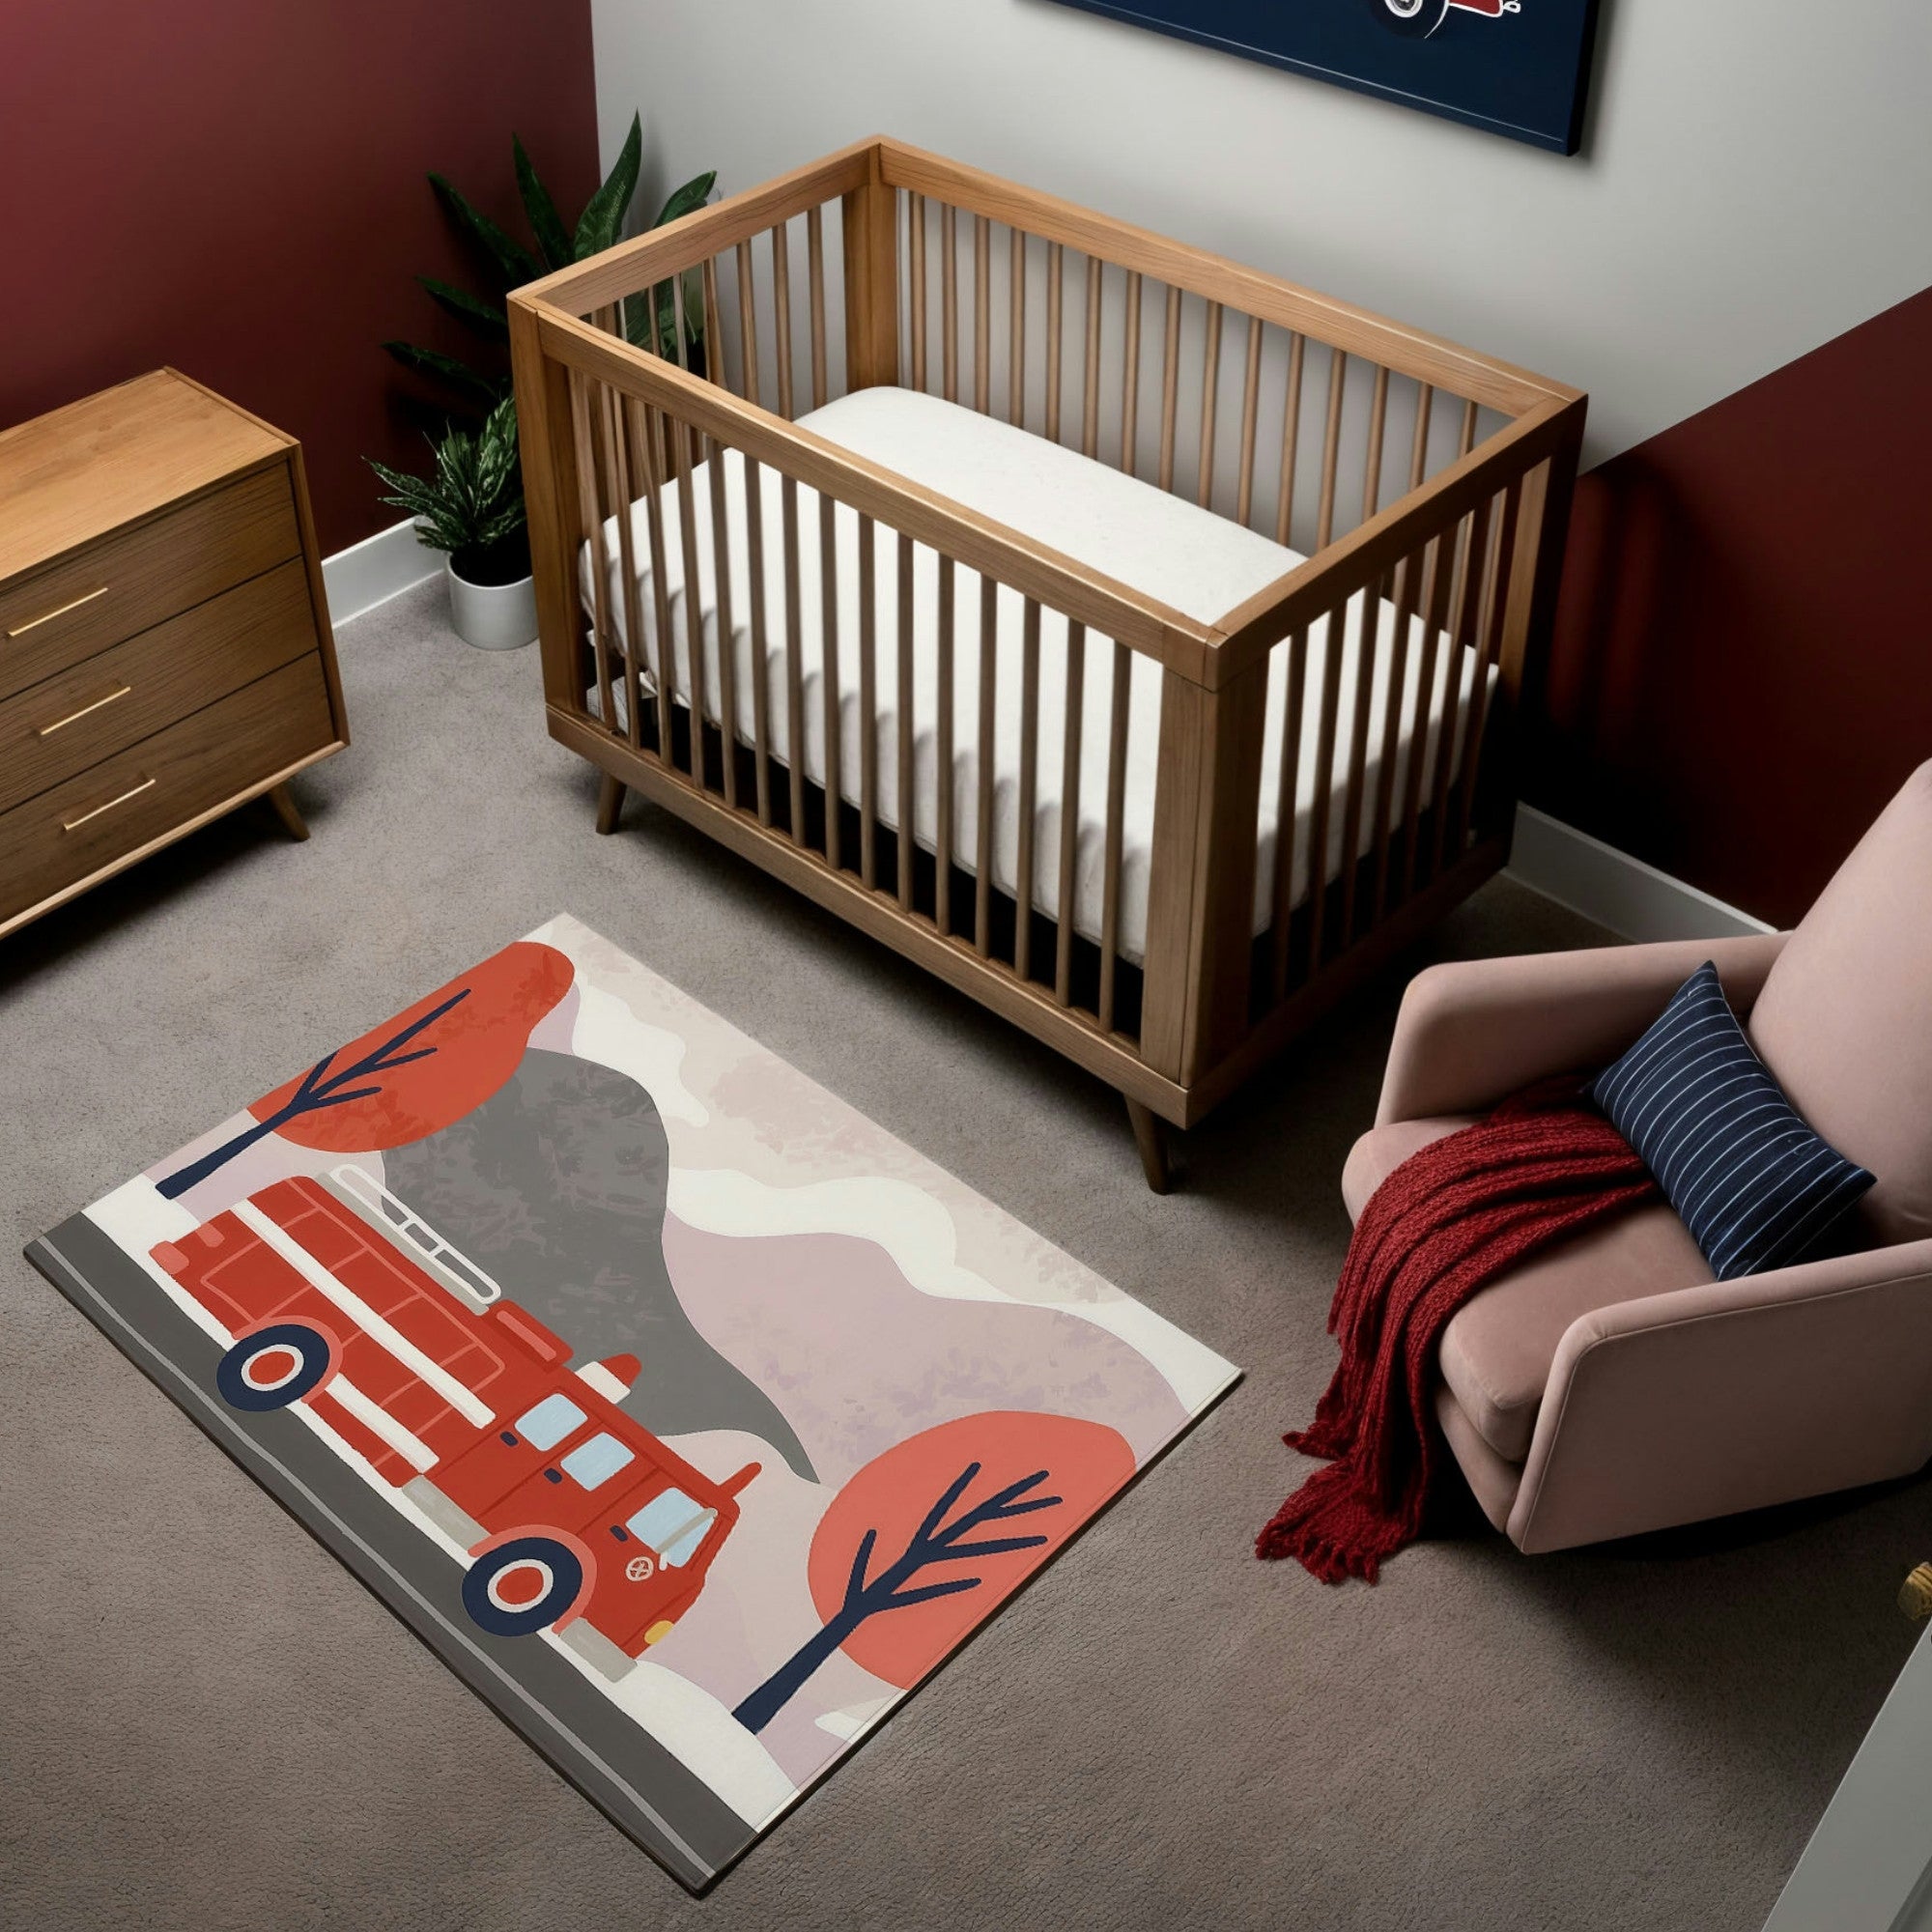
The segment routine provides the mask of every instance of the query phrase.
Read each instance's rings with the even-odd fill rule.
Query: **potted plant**
[[[430,174],[431,186],[488,277],[482,295],[430,276],[416,277],[438,305],[487,345],[483,367],[419,345],[394,339],[383,345],[403,365],[440,383],[462,398],[455,408],[472,422],[479,407],[490,411],[479,433],[469,434],[454,419],[433,444],[436,472],[427,478],[407,475],[370,460],[393,494],[380,500],[415,515],[419,541],[444,552],[453,625],[468,641],[482,648],[509,648],[533,640],[537,630],[507,357],[507,291],[615,243],[639,178],[641,120],[636,115],[611,171],[569,228],[517,136],[512,138],[512,159],[520,199],[537,246],[532,250],[476,209],[441,174]],[[668,354],[676,354],[676,298],[668,282],[622,302],[624,332],[632,342]],[[687,277],[683,305],[683,354],[695,372],[703,374],[707,318],[696,279]],[[709,170],[671,193],[651,225],[661,226],[704,205],[716,181]]]
[[[435,469],[427,478],[409,474],[370,459],[371,467],[393,493],[380,500],[414,515],[417,539],[444,553],[452,624],[464,640],[482,649],[510,649],[531,642],[537,635],[536,606],[524,501],[520,481],[514,400],[506,398],[494,407],[479,432],[472,434],[453,425],[432,446]]]

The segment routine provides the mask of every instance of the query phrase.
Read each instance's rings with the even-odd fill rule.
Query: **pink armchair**
[[[1701,961],[1713,959],[1765,1063],[1816,1129],[1879,1178],[1861,1208],[1859,1251],[1719,1284],[1672,1209],[1660,1204],[1590,1232],[1500,1276],[1463,1307],[1442,1337],[1437,1410],[1447,1440],[1486,1515],[1524,1551],[1548,1550],[1722,1515],[1911,1473],[1932,1457],[1932,763],[1914,774],[1793,934],[1642,946],[1437,966],[1411,982],[1398,1020],[1375,1127],[1350,1151],[1342,1185],[1351,1216],[1400,1160],[1536,1078],[1598,1069],[1622,1053]]]

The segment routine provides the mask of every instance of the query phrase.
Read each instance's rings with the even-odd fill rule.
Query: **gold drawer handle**
[[[85,812],[76,818],[63,822],[62,829],[65,834],[74,832],[92,820],[156,785],[157,780],[149,778],[114,798]]]
[[[36,735],[44,739],[74,723],[131,694],[132,686],[124,684],[116,690],[59,720],[39,728]]]
[[[109,586],[103,585],[21,625],[9,629],[6,635],[9,639],[16,639],[45,623],[82,607],[106,594]]]

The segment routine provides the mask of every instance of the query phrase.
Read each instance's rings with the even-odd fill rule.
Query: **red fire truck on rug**
[[[704,1477],[618,1406],[640,1369],[631,1354],[568,1368],[571,1348],[364,1171],[346,1165],[324,1179],[289,1179],[264,1188],[152,1256],[233,1338],[215,1372],[219,1394],[235,1408],[262,1412],[302,1402],[383,1478],[415,1501],[471,1558],[461,1592],[468,1614],[485,1631],[511,1637],[550,1628],[614,1678],[689,1610],[739,1512],[738,1495],[760,1469],[754,1462],[721,1484]]]

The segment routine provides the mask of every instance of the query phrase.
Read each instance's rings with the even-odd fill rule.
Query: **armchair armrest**
[[[1908,1474],[1932,1458],[1932,1238],[1619,1303],[1577,1318],[1558,1345],[1508,1530],[1523,1550],[1550,1549],[1740,1512]]]
[[[1742,1016],[1754,1002],[1788,935],[1780,933],[1704,941],[1676,941],[1441,964],[1426,969],[1411,981],[1402,1003],[1385,1072],[1376,1124],[1485,1110],[1534,1080],[1573,1070],[1587,1073],[1609,1064],[1654,1020],[1674,991],[1705,959],[1716,961],[1728,996]]]

